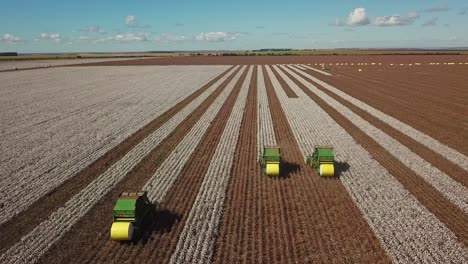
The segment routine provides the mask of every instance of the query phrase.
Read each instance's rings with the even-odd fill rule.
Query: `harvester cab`
[[[152,205],[147,196],[147,191],[141,192],[122,192],[118,198],[113,209],[113,223],[111,227],[110,234],[112,240],[133,240],[141,233],[142,229],[149,219],[152,224],[153,216]]]
[[[333,148],[329,146],[316,146],[313,154],[307,157],[307,164],[315,168],[318,174],[323,177],[334,177],[334,157]]]
[[[260,164],[264,171],[267,175],[276,176],[280,174],[281,152],[280,147],[276,146],[265,146],[263,151],[263,155],[261,156],[259,160]]]

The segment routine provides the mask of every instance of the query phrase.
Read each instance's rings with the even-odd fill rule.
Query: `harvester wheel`
[[[134,227],[132,222],[115,222],[112,224],[111,231],[111,239],[116,240],[132,240],[134,232]]]

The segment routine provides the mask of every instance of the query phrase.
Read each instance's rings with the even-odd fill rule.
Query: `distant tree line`
[[[0,56],[18,56],[18,53],[16,52],[0,52]]]

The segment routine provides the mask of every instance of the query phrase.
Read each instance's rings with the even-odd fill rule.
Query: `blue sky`
[[[398,0],[386,1],[345,0],[335,1],[244,1],[184,1],[180,0],[166,1],[135,0],[131,1],[100,1],[96,0],[64,1],[53,0],[33,1],[17,0],[13,1],[2,1],[0,12],[0,51],[37,52],[143,51],[154,50],[199,50],[281,48],[349,48],[447,47],[468,47],[468,2],[455,0],[451,1]]]

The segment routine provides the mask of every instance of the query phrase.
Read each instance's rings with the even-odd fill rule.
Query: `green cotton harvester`
[[[329,146],[316,146],[314,151],[312,155],[308,156],[306,160],[307,164],[315,168],[318,174],[323,177],[333,177],[335,172],[334,165],[334,157],[333,148]]]

